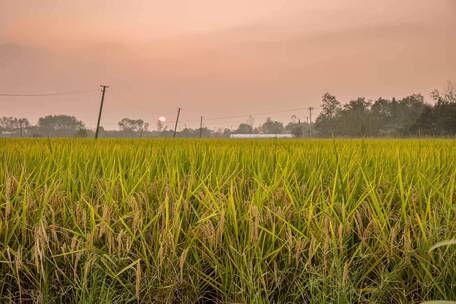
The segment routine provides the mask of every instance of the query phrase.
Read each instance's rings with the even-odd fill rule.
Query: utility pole
[[[178,123],[179,118],[181,109],[180,106],[178,109],[177,116],[175,124],[174,132],[173,137],[174,139],[176,136],[176,135]]]
[[[20,126],[20,137],[23,137],[23,122],[21,118],[19,122]]]
[[[309,122],[309,118],[310,117],[306,116],[306,122],[307,126],[309,129],[309,136],[310,138],[310,133]]]
[[[104,85],[100,85],[102,88],[102,93],[100,107],[98,118],[96,131],[95,135],[95,139],[97,139],[98,138],[100,125],[101,118],[103,107],[105,94],[106,88],[109,88],[109,86]]]
[[[308,108],[309,112],[309,134],[311,138],[312,136],[312,111],[314,108],[312,107],[310,107]]]
[[[201,139],[202,136],[202,132],[203,124],[203,116],[201,116],[200,123],[200,135],[199,133]]]

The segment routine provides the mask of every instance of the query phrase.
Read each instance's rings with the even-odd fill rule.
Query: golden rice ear
[[[179,258],[179,259],[180,277],[183,282],[183,278],[184,266],[187,256],[188,252],[190,248],[186,248],[182,253]]]
[[[435,244],[430,248],[428,252],[430,253],[438,248],[443,247],[454,245],[456,245],[456,239],[451,239],[453,240],[447,240],[441,241]]]

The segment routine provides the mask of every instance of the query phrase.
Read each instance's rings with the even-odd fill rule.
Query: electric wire
[[[98,90],[89,90],[87,91],[73,91],[61,92],[41,93],[30,93],[32,94],[24,93],[0,93],[0,96],[9,97],[46,97],[55,96],[76,95],[87,94],[91,93],[98,92]]]

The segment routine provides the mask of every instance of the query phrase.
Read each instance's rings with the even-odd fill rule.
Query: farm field
[[[414,303],[430,300],[456,300],[456,245],[438,243],[456,238],[456,140],[418,140],[145,140],[23,139],[1,139],[0,145],[0,302],[79,303]]]

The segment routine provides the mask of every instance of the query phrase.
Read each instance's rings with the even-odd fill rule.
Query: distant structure
[[[231,138],[245,139],[254,138],[292,138],[296,137],[292,134],[263,134],[259,133],[261,134],[231,134],[230,137]]]
[[[6,136],[4,137],[12,136],[18,133],[14,131],[0,131],[0,134]]]

